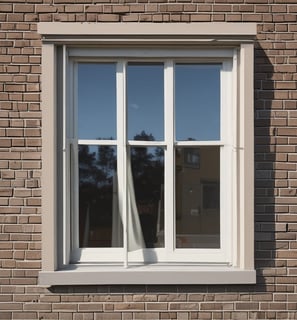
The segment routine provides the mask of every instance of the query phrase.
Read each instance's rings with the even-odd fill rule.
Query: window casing
[[[54,282],[63,274],[61,270],[92,266],[88,274],[96,273],[99,283],[114,283],[116,274],[128,274],[131,269],[141,266],[146,269],[141,271],[148,277],[144,280],[133,280],[128,276],[117,283],[158,283],[156,272],[167,272],[173,268],[173,272],[183,276],[183,280],[175,278],[176,283],[191,283],[190,277],[194,271],[198,283],[222,283],[227,280],[233,282],[254,282],[253,262],[249,261],[252,256],[251,243],[247,243],[245,218],[250,228],[250,217],[244,204],[247,198],[243,168],[248,161],[249,168],[253,168],[247,155],[241,155],[241,145],[247,152],[246,132],[242,132],[240,125],[244,123],[244,129],[252,114],[250,105],[246,121],[243,108],[246,103],[246,95],[253,91],[245,83],[247,63],[245,55],[248,50],[250,55],[252,45],[248,43],[209,48],[201,44],[187,48],[181,47],[177,44],[164,45],[153,48],[142,43],[140,49],[137,44],[116,47],[116,42],[113,46],[99,45],[89,47],[73,44],[53,44],[44,43],[45,50],[55,61],[57,68],[52,74],[52,79],[56,84],[56,100],[51,102],[55,112],[49,122],[58,124],[57,136],[53,138],[55,142],[55,158],[53,172],[57,172],[56,189],[52,191],[55,199],[56,211],[52,231],[56,230],[52,254],[53,258],[50,268],[41,273],[41,282]],[[91,247],[81,239],[85,237],[79,231],[81,223],[86,229],[86,222],[82,222],[80,210],[80,169],[79,151],[82,146],[91,150],[109,147],[116,149],[116,169],[113,175],[113,195],[115,184],[117,190],[118,216],[122,226],[122,245]],[[140,148],[151,150],[162,149],[164,161],[164,183],[162,187],[163,221],[162,244],[154,248],[143,244],[132,248],[130,239],[136,227],[141,231],[139,222],[135,224],[135,218],[139,218],[139,212],[134,213],[129,209],[137,192],[131,188],[131,151]],[[214,93],[219,96],[219,122],[215,128],[219,133],[215,137],[195,139],[178,138],[178,130],[184,126],[178,123],[178,116],[176,91],[178,87],[177,70],[184,66],[197,67],[218,66],[219,84]],[[98,136],[82,137],[79,125],[83,107],[78,96],[81,87],[79,68],[88,65],[95,66],[111,65],[115,66],[115,122],[116,132],[115,137],[109,138]],[[145,66],[156,65],[162,66],[163,81],[163,125],[161,138],[136,140],[129,133],[131,121],[129,117],[129,69],[131,65]],[[218,220],[219,239],[213,247],[209,246],[197,245],[201,238],[201,234],[178,233],[179,216],[179,180],[177,170],[180,154],[183,162],[182,171],[188,171],[188,176],[199,171],[207,154],[212,157],[214,149],[219,161],[218,179],[214,179],[212,175],[202,178],[196,193],[200,198],[196,207],[183,209],[189,211],[191,217],[195,219],[200,216],[200,210],[205,213],[206,226],[213,218]],[[241,271],[242,278],[233,277],[217,280],[205,279],[205,274]],[[181,187],[195,193],[195,184]],[[191,198],[184,196],[181,202],[187,202]],[[165,283],[173,282],[161,277]],[[219,199],[210,202],[209,197]],[[243,230],[246,238],[242,239]],[[219,215],[215,214],[219,208]],[[109,265],[108,269],[101,269]],[[188,280],[184,273],[189,275]]]

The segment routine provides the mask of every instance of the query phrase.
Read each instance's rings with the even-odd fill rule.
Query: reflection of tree
[[[112,195],[113,185],[112,183],[114,172],[116,168],[116,159],[115,148],[111,146],[102,146],[92,147],[91,151],[89,146],[83,145],[79,145],[79,196],[80,218],[80,241],[82,241],[87,212],[89,209],[90,218],[90,223],[92,227],[108,228],[111,226],[112,212]],[[111,237],[110,239],[103,241],[102,246],[110,246]],[[92,246],[92,243],[87,245]]]
[[[96,179],[97,171],[97,169],[95,165],[95,158],[96,160],[95,152],[90,152],[89,147],[85,145],[81,145],[80,147],[79,145],[79,168],[80,184],[90,184],[95,183]]]
[[[100,168],[103,173],[105,177],[105,179],[110,179],[113,174],[113,172],[116,168],[116,157],[115,150],[113,147],[107,146],[98,146],[98,159],[96,165]]]
[[[160,191],[155,189],[160,188],[160,184],[163,184],[163,149],[159,147],[132,147],[131,150],[131,159],[132,169],[134,180],[134,185],[136,197],[140,199],[151,198],[153,193]],[[155,140],[152,134],[147,134],[143,131],[134,137],[134,140],[149,141],[153,141]]]
[[[79,175],[80,185],[99,185],[110,184],[112,179],[113,171],[116,167],[116,157],[114,148],[110,146],[98,146],[96,151],[90,151],[89,146],[85,145],[79,145]]]
[[[131,155],[132,171],[135,179],[143,174],[145,170],[145,168],[149,167],[153,156],[151,153],[148,153],[148,148],[146,147],[134,147],[136,148],[131,148]],[[150,134],[146,134],[144,130],[141,133],[134,136],[134,140],[143,141],[154,141],[154,137]]]
[[[156,229],[158,214],[158,207],[160,199],[162,186],[164,183],[164,152],[162,148],[158,147],[133,147],[131,150],[131,163],[132,167],[135,196],[140,217],[141,224],[145,242],[147,247],[153,247],[156,240]],[[153,136],[142,131],[142,132],[134,137],[134,140],[149,141],[153,141],[155,140]]]

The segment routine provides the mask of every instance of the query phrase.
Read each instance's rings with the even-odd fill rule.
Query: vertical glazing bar
[[[171,255],[175,247],[174,243],[175,239],[175,182],[174,167],[175,163],[174,158],[175,158],[174,153],[175,130],[174,119],[174,64],[172,60],[165,62],[165,66],[164,89],[164,98],[165,112],[164,116],[165,120],[165,140],[166,144],[165,163],[165,190],[164,194],[165,204],[164,212],[165,212],[164,220],[165,242],[165,247]]]
[[[123,244],[124,254],[123,261],[124,267],[128,268],[128,232],[127,228],[128,224],[127,222],[128,216],[127,209],[128,205],[127,184],[127,143],[126,104],[126,63],[123,61],[119,61],[117,64],[117,76],[116,80],[117,94],[117,128],[118,164],[117,168],[118,176],[119,204],[120,216],[122,217],[123,225]]]

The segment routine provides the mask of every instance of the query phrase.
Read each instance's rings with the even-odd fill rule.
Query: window
[[[210,35],[223,43],[212,45],[208,35],[221,29],[211,24],[206,38],[204,26],[197,24],[175,26],[144,24],[140,33],[134,31],[133,24],[125,25],[119,35],[113,24],[99,26],[97,32],[82,24],[76,32],[76,25],[50,24],[40,24],[40,32],[44,35],[43,60],[44,164],[44,216],[48,227],[44,232],[44,263],[40,278],[40,284],[137,283],[250,283],[255,281],[253,262],[253,195],[251,190],[253,171],[253,110],[252,46],[251,38],[255,26],[241,25],[236,35],[230,25],[219,24],[233,36],[232,40],[225,39],[226,34]],[[89,36],[83,40],[84,33]]]

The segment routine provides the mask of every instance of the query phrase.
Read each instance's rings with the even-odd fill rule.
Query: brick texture
[[[0,226],[0,319],[56,319],[88,320],[177,319],[183,320],[198,319],[297,319],[297,136],[297,23],[297,0],[54,0],[0,0]],[[259,28],[255,45],[255,259],[257,271],[257,284],[236,286],[112,286],[64,287],[46,289],[38,286],[38,272],[41,267],[41,188],[40,179],[42,163],[41,154],[42,113],[40,107],[40,83],[41,42],[36,23],[41,21],[82,22],[182,22],[256,22]]]

